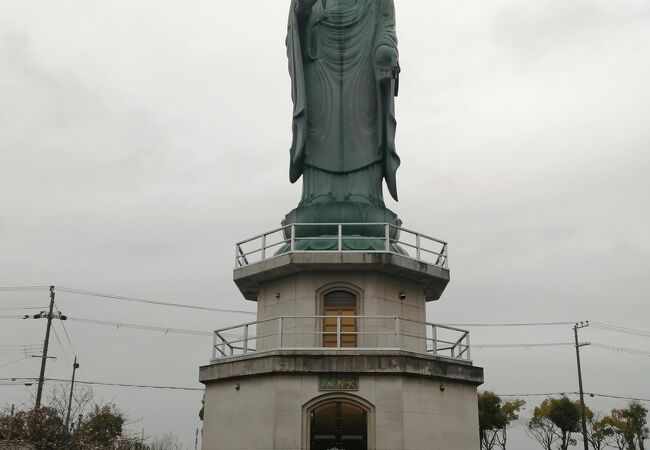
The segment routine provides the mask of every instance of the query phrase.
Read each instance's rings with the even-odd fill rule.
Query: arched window
[[[368,450],[368,415],[366,410],[351,403],[342,400],[327,403],[313,409],[310,414],[310,450],[327,450],[334,449],[357,450]]]
[[[357,317],[357,298],[354,294],[347,291],[339,290],[327,293],[324,297],[323,304],[323,337],[323,347],[357,347],[358,338]]]

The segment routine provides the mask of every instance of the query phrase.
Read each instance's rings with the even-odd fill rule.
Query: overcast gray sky
[[[299,199],[300,186],[288,184],[291,103],[284,45],[289,0],[130,0],[0,0],[0,286],[52,284],[183,303],[252,310],[232,283],[233,243],[275,227]],[[650,3],[646,0],[486,0],[474,1],[396,0],[403,77],[397,105],[400,203],[389,202],[407,226],[450,242],[452,281],[442,300],[429,306],[429,320],[442,323],[589,320],[648,330],[650,279],[650,179]],[[210,359],[210,338],[171,335],[69,322],[65,324],[82,365],[84,380],[199,387],[196,368]],[[502,394],[577,391],[574,354],[570,346],[544,349],[478,349],[473,360],[486,368],[486,387]],[[201,393],[98,387],[97,394],[120,405],[150,436],[170,430],[192,445]],[[251,317],[128,304],[63,293],[57,296],[58,307],[69,316],[204,330],[245,322]],[[583,351],[586,391],[649,398],[650,357],[588,348]],[[516,329],[472,328],[473,344],[570,342],[570,326]],[[44,321],[0,321],[0,344],[36,343],[43,339]],[[649,339],[586,329],[583,340],[650,351]],[[0,355],[0,378],[38,376],[38,360],[28,359],[3,367],[13,356]],[[46,305],[47,292],[0,294],[0,307]],[[55,339],[49,377],[69,377],[69,365]],[[16,402],[29,396],[25,388],[0,386],[0,404]],[[589,399],[590,405],[605,412],[621,401]],[[536,447],[516,432],[512,448],[528,450]],[[58,326],[68,359],[73,353]],[[530,409],[543,398],[530,397]]]

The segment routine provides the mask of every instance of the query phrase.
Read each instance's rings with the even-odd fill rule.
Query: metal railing
[[[283,316],[275,318],[214,330],[213,347],[213,360],[245,355],[252,353],[282,349],[299,350],[337,350],[341,351],[366,350],[402,350],[460,360],[470,361],[470,339],[468,331],[448,326],[406,319],[394,316]]]
[[[321,224],[305,223],[284,226],[240,242],[236,244],[235,270],[288,253],[305,252],[328,252],[333,253],[352,252],[375,253],[393,253],[443,268],[448,269],[448,243],[418,232],[386,223],[325,223]],[[321,245],[324,250],[304,249],[307,241]],[[347,244],[353,242],[357,244],[366,242],[367,248],[352,249]],[[363,235],[357,233],[363,228]]]

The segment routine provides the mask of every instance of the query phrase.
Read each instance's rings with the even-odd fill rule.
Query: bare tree
[[[148,446],[150,450],[184,450],[185,448],[181,443],[177,436],[170,432],[171,433],[166,433],[153,439],[152,443]]]
[[[80,415],[86,415],[87,412],[90,411],[95,403],[95,396],[92,388],[85,386],[79,386],[74,389],[71,408],[71,412],[70,416],[73,420]],[[67,417],[67,412],[69,400],[69,383],[55,384],[49,391],[47,403],[49,407],[55,410],[63,418]],[[100,406],[103,402],[99,402]]]
[[[555,450],[556,445],[562,442],[554,424],[549,417],[550,405],[549,401],[545,400],[541,405],[535,408],[533,417],[530,420],[526,429],[527,434],[541,445],[544,450]]]

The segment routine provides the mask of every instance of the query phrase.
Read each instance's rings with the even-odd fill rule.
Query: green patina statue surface
[[[396,174],[400,161],[395,149],[395,116],[394,99],[397,94],[399,70],[394,5],[393,0],[291,0],[287,45],[294,108],[293,115],[293,140],[290,152],[290,181],[294,183],[303,177],[303,193],[299,205],[285,217],[284,224],[301,223],[387,223],[401,225],[398,216],[384,206],[383,191],[384,179],[392,197],[397,200]],[[371,227],[359,227],[355,232],[362,236],[375,235]],[[359,245],[373,246],[368,240]]]

